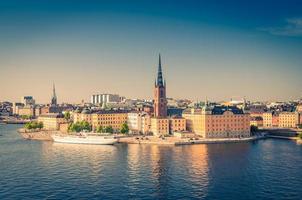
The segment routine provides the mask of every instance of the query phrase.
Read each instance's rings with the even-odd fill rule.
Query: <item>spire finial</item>
[[[158,66],[157,81],[157,86],[164,86],[162,74],[161,58],[161,57],[160,53],[159,56],[159,61]]]

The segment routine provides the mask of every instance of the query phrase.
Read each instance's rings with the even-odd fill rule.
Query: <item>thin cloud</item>
[[[289,18],[291,19],[286,19],[286,23],[284,26],[280,27],[274,27],[264,28],[260,28],[261,31],[265,31],[273,35],[286,36],[293,36],[298,37],[302,36],[302,18]]]

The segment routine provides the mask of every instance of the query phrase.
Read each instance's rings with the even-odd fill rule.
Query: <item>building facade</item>
[[[116,94],[95,94],[91,96],[91,103],[95,105],[100,105],[101,103],[101,105],[109,103],[117,103],[122,102],[120,101],[124,98]]]
[[[244,113],[243,110],[238,108],[234,106],[218,106],[210,107],[206,104],[202,109],[195,109],[187,110],[183,113],[183,117],[187,120],[187,130],[195,133],[205,138],[225,138],[246,137],[250,137],[250,116],[248,113]]]
[[[279,128],[296,128],[299,122],[299,116],[297,112],[281,112],[279,115]]]
[[[129,129],[132,133],[140,133],[147,134],[150,130],[151,123],[151,119],[149,114],[145,112],[130,112],[129,114],[128,112],[127,122]]]
[[[62,114],[54,113],[50,113],[48,114],[40,115],[38,118],[38,122],[42,122],[43,124],[43,129],[50,130],[59,130],[60,128],[60,124],[66,124],[67,122],[67,121]]]

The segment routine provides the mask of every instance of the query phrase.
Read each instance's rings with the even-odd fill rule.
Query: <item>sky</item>
[[[185,98],[193,100],[202,100],[206,98],[212,101],[247,98],[249,100],[278,101],[302,98],[302,0],[265,0],[243,1],[227,0],[197,1],[189,0],[183,1],[133,0],[129,1],[53,0],[18,0],[1,0],[0,5],[0,101],[19,101],[21,96],[30,95],[34,97],[37,103],[49,103],[52,95],[52,86],[55,82],[59,102],[77,103],[82,100],[89,101],[90,95],[100,93],[116,93],[129,98],[152,98],[158,62],[158,54],[161,53],[162,59],[163,74],[167,84],[167,96],[173,98]]]

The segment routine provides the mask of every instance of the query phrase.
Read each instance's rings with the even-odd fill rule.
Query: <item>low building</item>
[[[118,132],[121,128],[124,123],[127,123],[128,111],[120,110],[102,110],[95,112],[91,112],[89,109],[85,108],[80,113],[77,109],[77,111],[73,113],[73,119],[74,123],[78,122],[85,121],[92,125],[92,129],[95,130],[100,126],[105,127],[111,126],[114,130],[116,132]]]
[[[263,127],[263,118],[258,116],[259,117],[251,117],[250,124],[251,126],[262,127]]]
[[[151,118],[151,131],[155,136],[159,136],[163,135],[164,136],[169,135],[169,119],[167,118]]]
[[[151,121],[149,120],[151,119],[149,114],[145,112],[130,112],[129,114],[128,112],[127,122],[129,129],[132,133],[141,133],[145,134],[149,132],[150,130]]]
[[[282,128],[296,128],[298,124],[299,117],[298,113],[294,112],[281,112],[279,115],[279,127]]]
[[[50,113],[48,114],[40,115],[38,118],[38,122],[42,122],[43,124],[43,129],[50,130],[60,130],[60,124],[66,124],[67,122],[63,115],[62,114],[54,113]]]
[[[206,102],[206,105],[201,109],[190,109],[184,111],[183,116],[187,121],[187,130],[197,134],[205,138],[223,138],[246,137],[250,137],[250,115],[242,110],[234,106],[209,106]]]
[[[169,118],[169,133],[172,134],[175,132],[179,132],[186,131],[186,119],[185,119],[181,117],[175,117],[173,118]]]

